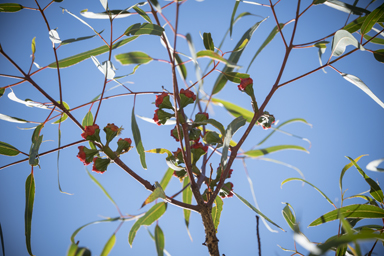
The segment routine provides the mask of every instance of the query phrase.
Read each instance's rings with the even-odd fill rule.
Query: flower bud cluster
[[[262,128],[266,130],[267,129],[271,128],[271,126],[274,122],[275,124],[275,119],[273,115],[269,114],[269,112],[265,111],[264,111],[263,115],[258,119],[257,124],[261,126],[262,126]]]

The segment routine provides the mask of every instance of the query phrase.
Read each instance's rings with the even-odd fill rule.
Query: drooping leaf
[[[79,63],[91,57],[92,56],[96,56],[100,55],[109,51],[109,48],[106,44],[102,46],[94,49],[65,58],[59,61],[59,67],[61,68],[65,68]],[[138,38],[138,36],[133,36],[119,41],[113,44],[112,49],[116,49]],[[56,62],[54,62],[50,64],[49,63],[48,68],[56,68]]]
[[[384,172],[384,168],[380,168],[378,167],[384,160],[384,158],[380,158],[382,159],[378,159],[370,162],[366,167],[367,170],[371,171]],[[355,162],[357,162],[356,159]]]
[[[211,35],[211,33],[203,33],[203,42],[206,49],[207,50],[209,50],[214,51],[215,49],[214,50],[214,45]]]
[[[110,9],[108,7],[108,0],[100,0],[101,3],[104,9],[106,10]]]
[[[85,116],[82,121],[82,125],[83,127],[88,126],[94,125],[93,124],[93,115],[91,111],[88,111],[86,115]]]
[[[162,11],[162,9],[160,5],[157,0],[150,0],[151,3],[156,10],[157,12],[161,13]]]
[[[296,217],[294,212],[292,212],[293,208],[292,207],[289,203],[284,203],[287,205],[283,208],[282,212],[283,216],[287,223],[293,231],[296,224]]]
[[[379,19],[383,16],[384,12],[384,4],[382,4],[368,15],[364,21],[361,27],[360,31],[362,35],[364,35],[368,33]]]
[[[233,9],[230,21],[230,37],[232,37],[232,33],[234,22],[234,17],[236,13],[238,6],[240,2],[239,0],[236,0],[235,5]]]
[[[249,69],[255,59],[264,48],[273,40],[277,33],[279,33],[279,29],[276,25],[272,30],[266,39],[263,43],[259,48],[253,57],[250,63],[247,68],[246,72],[248,72]],[[281,31],[284,27],[284,23],[280,23],[279,26]]]
[[[356,76],[344,73],[341,73],[342,77],[351,83],[355,85],[359,88],[370,97],[378,104],[383,108],[384,108],[384,103],[372,92],[364,82],[357,77]]]
[[[123,220],[119,217],[114,217],[116,218],[109,218],[96,221],[93,221],[89,223],[83,225],[74,231],[70,238],[71,243],[75,244],[76,243],[75,240],[76,235],[84,228],[90,225],[95,224],[106,222],[112,222],[120,220]],[[137,218],[137,216],[132,216],[132,215],[128,218],[124,218],[124,220],[132,220],[133,219]]]
[[[74,243],[71,243],[71,244],[67,252],[67,255],[65,256],[75,256],[76,253],[78,248],[78,245]]]
[[[133,8],[141,17],[147,21],[147,22],[152,23],[152,22],[150,18],[146,13],[146,12],[142,10],[142,9],[137,6],[134,6]]]
[[[155,24],[150,23],[146,23],[140,24],[142,23],[136,23],[127,28],[125,32],[123,33],[127,36],[149,35],[155,35],[160,36],[163,34],[164,30],[162,27]]]
[[[196,56],[197,58],[201,58],[205,57],[208,58],[222,62],[226,64],[226,66],[233,68],[240,68],[240,66],[238,66],[234,63],[222,57],[222,56],[215,52],[211,50],[203,50],[198,52],[197,51]]]
[[[99,34],[95,29],[82,19],[77,16],[66,9],[61,7],[64,13],[64,11],[66,12],[75,18],[88,27],[93,30],[96,35],[100,35]],[[82,15],[84,10],[81,13]],[[109,16],[107,13],[108,17],[109,19]]]
[[[287,178],[289,179],[285,179],[281,184],[281,187],[286,183],[290,181],[297,180],[304,182],[308,184],[318,191],[333,207],[334,205],[334,203],[318,188],[316,186],[305,180],[300,178]]]
[[[11,145],[0,141],[0,154],[2,155],[11,156],[15,156],[19,154],[21,152],[18,149]]]
[[[22,5],[15,3],[2,3],[4,4],[0,4],[0,12],[9,12],[9,13],[13,12],[17,12],[23,9],[24,7]]]
[[[187,186],[190,182],[189,178],[187,175],[183,180],[183,189],[185,186],[186,188],[185,188],[182,193],[183,202],[187,204],[191,204],[192,200],[192,191],[190,186],[187,187],[186,187]],[[189,229],[189,223],[191,211],[187,209],[183,209],[184,217],[185,222],[188,233],[190,236]]]
[[[155,241],[157,253],[158,256],[163,256],[164,254],[165,240],[163,232],[158,224],[157,224],[155,228]]]
[[[239,41],[235,47],[234,49],[235,49],[239,48],[240,44],[241,46],[245,40],[247,40],[248,44],[253,34],[262,22],[266,20],[266,18],[261,21],[258,22],[249,29],[247,30],[243,36]],[[216,94],[222,90],[228,80],[225,76],[224,74],[220,74],[215,83],[212,91],[212,95]],[[241,55],[244,51],[245,45],[242,51],[236,51],[232,52],[228,60],[236,65],[239,60],[241,56]],[[226,65],[222,71],[223,73],[232,72],[234,68],[230,67],[227,67]]]
[[[326,49],[326,44],[330,43],[327,41],[320,41],[322,42],[315,43],[314,46],[318,48],[318,54],[320,66],[323,66],[322,61],[322,55],[325,53]],[[327,73],[324,68],[322,69],[324,73]]]
[[[345,206],[327,213],[318,218],[308,225],[311,226],[315,226],[331,221],[338,219],[338,216],[339,212],[346,218],[365,218],[363,219],[372,218],[384,218],[384,210],[379,207],[371,205],[355,204],[353,205]]]
[[[334,56],[340,56],[345,52],[346,46],[351,45],[363,51],[365,50],[364,48],[357,40],[352,34],[345,30],[338,30],[335,34],[333,38],[332,45],[332,51],[331,55]]]
[[[384,49],[380,49],[373,52],[373,53],[376,60],[380,62],[384,63]]]
[[[115,59],[121,63],[122,65],[137,64],[146,64],[152,61],[154,59],[151,57],[143,52],[127,52],[129,53],[124,53],[115,55]]]
[[[219,122],[214,119],[210,118],[211,119],[205,120],[202,122],[194,122],[194,124],[200,124],[198,125],[205,124],[210,124],[219,130],[222,136],[225,136],[225,130],[223,125]]]
[[[141,207],[141,208],[150,203],[159,198],[166,199],[166,196],[161,186],[157,181],[156,184],[155,182],[156,186],[155,190],[148,196],[148,197],[143,203]]]
[[[173,169],[169,168],[168,168],[162,179],[160,183],[160,185],[163,189],[164,190],[165,190],[167,186],[173,175],[174,171]]]
[[[186,36],[188,47],[189,48],[191,57],[194,64],[195,73],[196,77],[196,79],[199,83],[200,88],[202,85],[202,79],[201,81],[202,76],[200,67],[197,61],[196,53],[194,45],[192,41],[191,35],[188,32]]]
[[[95,56],[91,56],[91,58],[94,63],[100,72],[104,74],[104,75],[108,80],[113,79],[114,79],[115,73],[116,68],[114,66],[112,62],[108,60],[103,62],[104,63],[100,63],[96,57]]]
[[[217,196],[214,201],[215,205],[212,209],[211,215],[212,213],[212,219],[217,233],[218,229],[218,226],[220,222],[221,213],[223,209],[223,200],[218,196]]]
[[[167,153],[168,156],[172,156],[173,155],[172,152],[166,149],[162,148],[155,148],[157,149],[153,149],[145,151],[145,152],[152,153],[162,154]]]
[[[105,256],[109,255],[110,251],[112,250],[114,246],[116,241],[116,236],[114,232],[107,242],[104,247],[100,255],[101,256]]]
[[[53,124],[58,124],[64,122],[68,117],[68,115],[64,113],[62,113],[61,117],[59,119],[52,123]],[[68,110],[70,110],[70,109],[69,105],[65,102],[63,101],[62,103],[64,107]],[[59,100],[58,103],[60,104]]]
[[[212,98],[211,101],[214,104],[216,104],[224,107],[229,113],[235,117],[243,116],[243,118],[245,118],[247,122],[251,122],[252,119],[254,115],[254,113],[244,108],[238,106],[230,102],[222,100],[216,98]]]
[[[248,156],[253,158],[262,156],[279,151],[284,150],[298,150],[303,151],[307,153],[309,153],[306,149],[300,146],[294,145],[279,145],[277,146],[272,146],[267,148],[261,149],[252,150],[244,152],[244,155]]]
[[[140,131],[140,130],[137,124],[134,112],[134,108],[133,106],[131,118],[132,133],[133,135],[136,148],[137,151],[140,156],[140,161],[142,166],[146,171],[147,167],[145,157],[145,152],[141,138]]]
[[[40,103],[35,102],[30,100],[25,100],[25,101],[18,98],[15,94],[11,88],[10,87],[11,91],[8,95],[8,98],[13,101],[26,105],[28,107],[35,107],[43,109],[49,109],[48,107]]]
[[[33,172],[27,177],[25,185],[25,196],[26,200],[25,209],[25,217],[24,215],[25,221],[25,229],[26,245],[28,253],[32,256],[31,241],[31,235],[32,219],[33,209],[35,194],[35,182]]]
[[[371,40],[368,42],[381,45],[384,45],[384,39],[380,38],[374,38],[368,35],[364,35],[364,39],[369,40]]]
[[[379,203],[383,203],[384,201],[384,195],[379,185],[367,175],[353,159],[349,157],[347,157],[353,164],[357,169],[361,175],[362,175],[365,180],[370,186],[370,193],[372,197],[376,199]]]
[[[230,143],[233,136],[237,131],[240,128],[245,125],[246,121],[242,116],[239,116],[231,122],[228,126],[226,130],[225,135],[223,142],[222,156],[221,159],[221,166],[225,167],[227,163],[228,152]]]
[[[187,76],[187,70],[184,64],[182,64],[182,61],[178,54],[175,54],[175,56],[177,64],[177,69],[179,73],[184,80],[186,80]]]
[[[151,209],[146,212],[140,219],[138,219],[132,227],[129,233],[128,241],[131,247],[134,239],[139,228],[143,225],[147,226],[151,225],[154,221],[158,220],[164,213],[166,211],[167,205],[165,202],[160,202],[151,207]]]
[[[35,166],[38,165],[39,162],[38,157],[38,151],[41,144],[42,143],[43,135],[40,136],[40,132],[44,125],[42,124],[40,124],[40,125],[36,127],[32,136],[32,143],[30,148],[29,157],[29,163],[31,166]]]
[[[90,39],[97,36],[97,34],[94,35],[81,37],[75,38],[74,38],[63,40],[62,41],[60,45],[64,45],[76,42],[85,40]],[[104,30],[100,32],[97,33],[100,34],[104,31]]]
[[[350,14],[360,15],[367,14],[371,13],[368,10],[358,7],[345,3],[341,1],[335,0],[328,0],[324,2],[323,3],[323,4],[340,11]]]
[[[250,208],[262,217],[275,226],[283,231],[286,231],[283,229],[275,223],[272,221],[257,209],[246,200],[236,193],[232,191],[233,194],[241,201],[247,206]]]
[[[353,163],[351,162],[349,163],[343,167],[343,168],[340,175],[339,184],[340,190],[342,193],[342,180],[345,173],[349,168],[353,166]],[[353,161],[357,162],[359,161],[361,157],[365,156],[367,155],[362,155],[358,157]]]

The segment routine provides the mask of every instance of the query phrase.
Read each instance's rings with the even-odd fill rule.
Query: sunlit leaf
[[[142,166],[146,171],[147,167],[145,157],[145,152],[141,138],[140,130],[137,124],[134,112],[134,106],[132,110],[131,121],[132,133],[133,135],[136,148],[137,151],[140,156],[140,161]]]
[[[334,205],[334,203],[318,188],[316,186],[305,180],[300,178],[287,178],[289,179],[285,179],[281,184],[281,187],[286,183],[290,181],[297,180],[304,182],[308,184],[318,191],[333,207]]]
[[[277,244],[277,246],[281,248],[283,251],[294,252],[296,253],[296,251],[294,250],[284,248]]]
[[[349,168],[353,166],[353,163],[351,162],[349,163],[343,167],[343,168],[340,175],[339,184],[340,190],[342,193],[342,180],[345,173]],[[358,157],[353,161],[357,162],[359,161],[361,157],[365,156],[367,155],[362,155]]]
[[[361,27],[360,31],[362,35],[364,35],[369,32],[378,20],[383,16],[384,12],[384,4],[382,4],[368,15],[364,21]]]
[[[49,38],[53,44],[60,44],[62,42],[56,29],[53,29],[49,31]]]
[[[221,159],[221,165],[225,168],[227,161],[228,153],[230,142],[233,136],[237,131],[240,128],[245,125],[246,121],[242,116],[239,116],[230,123],[227,128],[225,134],[223,142],[222,156]]]
[[[155,190],[148,196],[148,197],[143,203],[141,206],[141,208],[150,203],[159,198],[166,199],[166,196],[161,186],[157,181],[156,184],[155,182],[156,186]]]
[[[183,202],[187,204],[191,204],[192,200],[192,191],[190,186],[188,186],[187,188],[186,186],[190,183],[189,177],[187,175],[183,180],[183,189],[185,186],[185,188],[182,193]],[[185,222],[188,233],[191,238],[191,236],[189,232],[189,223],[191,211],[187,209],[183,209],[184,217]]]
[[[238,6],[240,2],[241,1],[237,0],[235,3],[232,13],[230,23],[230,37],[232,37],[232,33],[234,22],[234,17],[236,13]]]
[[[4,4],[0,4],[0,12],[17,12],[23,9],[24,7],[22,5],[15,3],[2,3]]]
[[[64,113],[62,113],[61,117],[56,121],[51,124],[58,124],[64,122],[68,117],[68,115]],[[62,103],[64,107],[68,110],[70,110],[70,109],[69,105],[65,102],[63,101]],[[58,102],[59,104],[61,103],[59,102]]]
[[[15,117],[12,117],[4,114],[0,114],[0,120],[9,121],[7,122],[22,123],[29,123],[29,121],[19,118]]]
[[[75,38],[67,39],[62,41],[60,45],[64,45],[69,44],[75,42],[81,41],[93,38],[94,37],[98,35],[96,34],[94,35],[88,36]],[[100,32],[97,34],[101,34],[104,30]]]
[[[71,243],[70,247],[69,248],[66,256],[75,256],[76,253],[78,248],[78,245],[74,243]]]
[[[368,35],[364,35],[364,39],[369,40],[371,40],[368,42],[381,45],[384,45],[384,39],[380,38],[373,38],[373,37]]]
[[[11,156],[15,156],[19,154],[21,152],[18,149],[9,144],[0,141],[0,154],[2,155]]]
[[[211,101],[213,103],[224,107],[229,113],[235,117],[243,116],[243,118],[245,118],[247,122],[251,122],[252,119],[254,115],[254,113],[248,110],[238,106],[230,102],[222,100],[216,98],[212,98]]]
[[[335,34],[333,38],[332,45],[332,56],[340,56],[344,53],[347,46],[351,45],[363,51],[365,50],[364,48],[357,40],[352,34],[345,30],[338,30]]]
[[[172,156],[173,155],[172,152],[166,149],[162,148],[155,148],[157,149],[153,149],[145,151],[145,152],[152,153],[162,154],[167,153],[168,156]]]
[[[34,178],[33,173],[31,173],[26,180],[25,187],[25,198],[26,202],[25,207],[25,217],[24,215],[25,221],[25,229],[26,245],[29,255],[34,255],[32,254],[31,243],[31,235],[32,219],[33,209],[35,194],[35,182]]]
[[[289,203],[284,203],[287,205],[283,208],[282,212],[283,216],[287,223],[290,227],[293,231],[296,224],[296,217],[294,212],[292,212],[293,208],[292,207]]]
[[[244,152],[244,155],[254,158],[254,157],[258,157],[262,156],[279,151],[284,150],[298,150],[303,151],[307,153],[309,153],[306,149],[300,146],[294,145],[280,145],[276,146],[272,146],[267,148],[252,150],[251,150]]]
[[[10,87],[11,91],[8,95],[8,98],[13,101],[26,105],[28,107],[35,107],[43,109],[49,109],[48,107],[40,103],[35,102],[30,100],[25,100],[25,101],[18,98],[15,94],[11,88]]]
[[[174,171],[173,169],[169,168],[168,168],[162,179],[160,183],[160,185],[163,189],[164,190],[165,190],[167,186],[173,175]]]
[[[384,168],[378,168],[378,167],[384,160],[384,158],[380,158],[382,159],[378,159],[370,162],[366,167],[367,170],[371,171],[384,172]],[[355,162],[357,162],[356,159]]]
[[[342,77],[351,83],[355,85],[359,88],[370,97],[378,104],[383,108],[384,108],[384,103],[372,92],[364,82],[357,77],[356,76],[344,73],[341,73]]]
[[[92,56],[96,56],[100,55],[109,51],[109,48],[106,44],[102,46],[94,49],[65,58],[59,61],[59,67],[61,68],[65,68],[74,65],[91,57]],[[116,49],[138,38],[138,36],[134,36],[127,38],[117,42],[113,44],[112,49]],[[50,64],[47,66],[50,68],[56,68],[56,62],[54,62]]]
[[[161,26],[155,25],[157,24],[146,23],[140,24],[142,23],[136,23],[127,28],[125,32],[123,33],[127,36],[131,36],[130,35],[134,36],[143,35],[155,35],[160,36],[163,34],[164,30]]]
[[[83,127],[93,125],[93,115],[91,111],[88,111],[86,115],[85,116],[82,121],[82,125]]]
[[[38,157],[38,151],[41,144],[42,143],[43,135],[39,136],[40,132],[44,125],[42,124],[40,124],[40,125],[36,127],[32,136],[32,144],[30,148],[29,157],[29,163],[31,166],[35,166],[38,165],[39,162]]]
[[[346,218],[365,218],[363,219],[372,218],[384,218],[384,210],[379,207],[371,205],[355,204],[353,205],[345,206],[335,210],[329,212],[323,215],[308,225],[311,226],[316,226],[330,221],[337,220],[339,212]]]
[[[235,49],[239,48],[239,46],[243,44],[244,40],[248,40],[248,44],[253,34],[262,22],[266,20],[266,18],[261,21],[258,22],[254,25],[248,30],[245,33],[234,48]],[[225,75],[221,73],[217,79],[215,83],[212,91],[212,95],[216,94],[222,90],[228,80],[225,76]],[[232,52],[229,58],[227,59],[232,63],[237,64],[241,56],[241,55],[244,51],[245,46],[242,51],[238,51]],[[233,72],[233,68],[227,66],[221,71],[225,73],[229,72]]]
[[[352,158],[348,157],[347,157],[353,164],[357,169],[361,175],[362,175],[365,180],[370,186],[370,193],[372,197],[376,199],[379,203],[383,203],[384,201],[384,195],[379,185],[367,175],[366,174]]]
[[[214,201],[215,205],[212,209],[211,216],[212,214],[212,219],[217,233],[218,230],[218,226],[220,222],[221,213],[223,209],[223,200],[218,196],[217,196]]]
[[[108,10],[108,0],[100,0],[100,1],[102,5],[105,10]]]
[[[150,23],[152,23],[151,19],[150,18],[142,9],[137,6],[134,6],[133,9],[143,18]]]
[[[315,254],[316,255],[320,255],[320,251],[316,246],[316,244],[310,241],[300,230],[298,225],[295,225],[294,231],[293,238],[295,241],[297,243],[302,247],[309,251],[310,252]]]
[[[112,250],[114,246],[116,241],[116,236],[114,232],[107,242],[104,247],[100,255],[101,256],[105,256],[109,255],[110,251]]]
[[[318,48],[318,54],[320,66],[323,66],[322,61],[322,55],[325,53],[326,49],[326,44],[330,43],[327,41],[320,41],[322,42],[315,43],[314,46]],[[324,68],[322,69],[324,73],[327,73]]]
[[[84,225],[83,225],[74,231],[70,238],[71,243],[75,244],[76,243],[75,240],[76,235],[84,228],[90,225],[95,224],[106,222],[112,222],[120,220],[123,220],[119,217],[115,217],[117,218],[109,218],[96,221],[93,221]],[[130,218],[124,219],[127,220],[134,219],[138,217],[136,216],[131,216]]]
[[[194,64],[195,73],[196,77],[196,79],[199,83],[200,88],[202,86],[202,82],[201,78],[202,76],[200,67],[197,61],[196,53],[194,45],[192,41],[191,35],[188,32],[186,36],[188,47],[189,48],[191,57]]]
[[[158,256],[162,256],[164,255],[163,251],[164,253],[165,240],[163,232],[158,224],[157,226],[156,224],[155,231],[155,241],[157,253]]]
[[[360,29],[366,18],[366,16],[364,16],[356,19],[351,22],[343,27],[343,29],[351,33],[358,31]]]
[[[275,223],[272,221],[257,209],[246,200],[236,193],[232,191],[233,194],[239,199],[247,206],[250,208],[262,217],[275,226],[280,229],[284,231],[286,230],[283,229]]]
[[[328,0],[323,3],[323,4],[335,9],[349,14],[351,13],[357,15],[369,14],[370,13],[369,11],[362,8],[351,5],[337,0]]]
[[[161,7],[157,0],[150,0],[151,3],[156,10],[157,12],[161,13],[162,11]]]
[[[152,61],[154,59],[151,57],[143,52],[127,52],[129,53],[124,53],[115,55],[116,60],[120,62],[122,65],[137,64],[146,64]]]
[[[226,66],[233,68],[240,68],[240,67],[228,60],[227,60],[220,55],[214,52],[215,51],[207,50],[203,50],[198,52],[197,51],[196,56],[197,58],[201,58],[205,57],[208,58],[222,62],[226,64]]]

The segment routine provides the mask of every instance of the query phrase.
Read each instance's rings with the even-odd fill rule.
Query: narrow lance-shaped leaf
[[[203,39],[204,45],[207,51],[208,50],[214,51],[215,49],[214,50],[214,45],[211,35],[211,33],[203,33]]]
[[[66,256],[75,256],[78,248],[78,245],[74,243],[71,243],[70,247],[69,248]]]
[[[380,168],[378,167],[384,160],[384,158],[380,158],[382,159],[378,159],[370,162],[366,167],[367,170],[371,171],[384,172],[384,168]],[[356,159],[355,161],[357,162]]]
[[[164,30],[162,27],[155,24],[150,23],[146,23],[140,24],[142,23],[136,23],[127,28],[125,32],[123,33],[127,36],[131,36],[148,35],[155,35],[160,36],[163,34]]]
[[[31,166],[35,166],[38,165],[39,161],[37,157],[38,157],[38,151],[41,144],[42,143],[43,135],[39,136],[40,132],[44,125],[42,124],[40,124],[40,125],[36,127],[32,136],[32,142],[29,154],[29,163]]]
[[[309,153],[305,148],[300,146],[294,145],[279,145],[277,146],[272,146],[267,148],[261,149],[252,150],[244,152],[244,155],[255,158],[256,157],[264,156],[265,155],[283,150],[296,150],[303,151],[307,153]]]
[[[19,154],[21,152],[18,149],[11,145],[0,141],[0,154],[2,155],[11,156],[15,156]]]
[[[243,116],[243,118],[245,118],[247,122],[251,122],[252,119],[254,115],[254,113],[244,108],[238,106],[230,102],[215,98],[212,98],[211,101],[214,104],[216,104],[224,107],[229,113],[235,117]]]
[[[58,124],[64,122],[68,117],[68,115],[64,113],[62,113],[61,117],[59,119],[52,123],[53,124]],[[70,109],[69,105],[65,102],[63,101],[62,103],[64,107],[68,110],[70,110]],[[59,102],[58,102],[59,104],[61,103]]]
[[[240,116],[233,120],[228,126],[226,130],[225,136],[223,141],[223,145],[221,161],[221,165],[225,168],[227,161],[228,153],[230,142],[233,136],[237,131],[240,128],[245,125],[246,121],[242,116]]]
[[[296,221],[296,217],[294,212],[291,211],[291,209],[293,210],[292,206],[288,203],[284,203],[287,205],[283,208],[282,212],[283,216],[287,223],[293,231],[294,230],[295,230]]]
[[[115,55],[116,60],[120,62],[122,65],[139,64],[146,64],[152,61],[154,59],[151,57],[143,52],[127,52],[129,53],[124,53]]]
[[[330,43],[327,41],[320,41],[322,42],[315,43],[314,46],[318,48],[318,54],[320,66],[323,66],[322,61],[322,55],[325,53],[326,49],[326,44]],[[322,69],[324,73],[327,73],[324,68]]]
[[[349,168],[353,166],[353,163],[351,162],[349,163],[343,167],[343,168],[340,175],[339,184],[340,190],[342,193],[342,180],[345,173]],[[357,162],[359,161],[361,157],[365,156],[367,155],[362,155],[358,157],[353,161]]]
[[[151,19],[150,18],[142,9],[137,6],[134,6],[133,9],[144,19],[150,23],[152,23]]]
[[[286,231],[283,229],[267,217],[252,205],[246,200],[236,193],[232,191],[233,194],[239,199],[247,206],[250,208],[265,219],[272,224],[283,231]]]
[[[96,221],[91,222],[83,225],[74,231],[70,238],[71,243],[75,244],[76,243],[75,240],[76,235],[84,228],[90,225],[95,224],[106,222],[112,222],[117,221],[122,219],[119,217],[115,217],[117,218],[112,218],[104,219]],[[137,218],[137,216],[132,216],[130,219],[132,219]],[[125,220],[129,220],[129,219],[125,219]]]
[[[65,192],[61,189],[60,178],[60,172],[59,174],[60,168],[59,160],[60,158],[60,150],[58,150],[57,153],[57,176],[58,186],[60,193],[63,193],[69,195],[73,195],[73,194],[66,192]],[[62,147],[61,146],[61,131],[59,127],[58,132],[58,148]]]
[[[258,22],[254,25],[248,30],[247,30],[243,36],[239,41],[235,47],[234,49],[238,49],[240,45],[242,45],[245,40],[247,40],[247,44],[243,47],[243,50],[239,51],[235,51],[231,53],[230,57],[228,59],[231,63],[237,64],[245,48],[248,44],[253,34],[262,22],[266,20],[266,18],[261,21]],[[224,74],[220,74],[216,81],[212,91],[212,95],[216,94],[222,90],[228,80],[225,76]],[[227,66],[221,71],[225,73],[230,72],[234,71],[232,67],[227,67]]]
[[[162,11],[161,7],[157,0],[150,0],[151,3],[156,10],[157,12],[161,13]]]
[[[215,205],[212,209],[212,219],[215,226],[216,232],[218,231],[218,226],[220,222],[221,213],[223,209],[223,200],[218,196],[217,196],[214,201]]]
[[[226,64],[226,66],[233,68],[240,68],[240,66],[238,66],[230,61],[222,57],[222,56],[211,50],[204,50],[197,52],[196,55],[197,58],[201,58],[205,57],[208,58],[222,62]]]
[[[166,196],[161,186],[157,181],[155,184],[156,188],[155,189],[148,197],[143,203],[141,207],[141,208],[150,203],[159,198],[166,199]]]
[[[132,131],[137,151],[140,156],[140,158],[141,164],[144,169],[148,169],[147,168],[145,157],[145,152],[141,138],[140,131],[138,126],[136,120],[134,112],[134,106],[132,110],[131,121]]]
[[[344,73],[341,73],[342,77],[351,83],[355,85],[359,88],[370,97],[378,104],[383,108],[384,108],[384,104],[369,88],[364,82],[357,77],[356,76]]]
[[[29,123],[29,121],[22,119],[21,118],[13,117],[3,114],[0,113],[0,120],[9,121],[7,122],[22,123]]]
[[[368,176],[352,158],[348,157],[347,157],[353,164],[357,169],[361,175],[362,175],[365,180],[370,186],[370,193],[372,197],[376,199],[379,203],[383,203],[384,201],[384,196],[382,190],[378,184]]]
[[[190,186],[186,187],[189,184],[190,182],[190,181],[188,176],[184,178],[183,183],[183,189],[185,186],[186,188],[184,189],[182,194],[183,202],[187,204],[191,204],[192,200],[192,191]],[[184,217],[185,222],[188,233],[191,239],[191,236],[189,230],[189,223],[191,211],[187,209],[183,209]]]
[[[384,39],[376,37],[377,38],[373,38],[373,37],[368,35],[364,35],[364,39],[369,40],[371,40],[368,42],[381,45],[384,45]]]
[[[24,100],[26,101],[19,99],[15,94],[14,92],[10,87],[11,91],[8,95],[8,98],[13,101],[26,105],[28,107],[35,107],[43,109],[49,109],[48,107],[40,103],[35,102],[30,100]]]
[[[384,49],[380,49],[373,52],[373,53],[376,60],[380,62],[384,63]]]
[[[114,246],[116,241],[116,236],[114,232],[107,242],[104,247],[100,255],[101,256],[105,256],[109,255],[110,251],[112,250]]]
[[[184,80],[188,79],[187,78],[187,70],[184,64],[182,64],[182,61],[178,54],[175,54],[176,62],[177,62],[177,66],[176,66],[179,73]]]
[[[363,51],[365,50],[364,48],[357,40],[352,34],[345,30],[338,30],[335,34],[333,38],[332,45],[332,52],[331,56],[340,56],[345,52],[346,46],[351,45]]]
[[[4,4],[0,4],[0,12],[7,12],[9,13],[13,12],[17,12],[23,9],[24,7],[22,5],[15,3],[2,3]]]
[[[234,72],[226,72],[228,73],[224,73],[224,74],[229,81],[236,83],[241,83],[241,79],[248,78],[251,76],[249,74]]]
[[[165,190],[167,186],[173,175],[174,171],[173,169],[169,168],[168,168],[162,179],[160,183],[160,185],[163,189],[164,190]]]
[[[191,55],[192,60],[194,64],[196,78],[199,83],[200,88],[202,86],[202,82],[201,80],[202,76],[200,67],[197,61],[196,53],[194,45],[192,41],[191,35],[188,33],[186,36],[187,41],[188,45]],[[198,91],[199,93],[199,90]]]
[[[349,14],[351,13],[357,15],[369,14],[370,13],[368,10],[358,7],[348,4],[338,0],[326,0],[328,1],[323,2],[323,4],[335,9]]]
[[[92,56],[96,56],[100,55],[109,51],[109,47],[107,45],[103,45],[103,46],[81,53],[65,58],[59,61],[59,67],[61,68],[65,68],[79,63],[91,57]],[[116,49],[138,38],[138,36],[134,36],[126,39],[121,40],[113,44],[112,49]],[[56,68],[56,62],[54,62],[50,64],[49,63],[48,68]]]
[[[355,204],[353,205],[345,206],[327,213],[318,218],[308,225],[311,226],[315,226],[331,221],[338,219],[339,213],[340,212],[346,218],[384,218],[384,210],[379,207],[371,205]]]
[[[266,39],[263,43],[259,48],[253,57],[246,71],[247,74],[248,72],[248,71],[250,67],[255,59],[264,48],[273,40],[277,33],[279,33],[279,28],[278,30],[277,24],[272,30]],[[281,31],[283,29],[284,25],[284,23],[280,23],[279,26]]]
[[[97,34],[94,35],[81,37],[75,38],[74,38],[63,40],[62,41],[60,45],[64,45],[69,44],[71,43],[85,40],[90,39],[97,36]],[[104,31],[104,30],[100,32],[97,33],[100,34]]]
[[[83,127],[88,126],[94,125],[93,124],[93,115],[91,111],[88,111],[86,115],[84,117],[82,121],[82,125]]]
[[[158,256],[162,256],[164,255],[163,251],[164,253],[165,240],[163,232],[158,224],[157,226],[156,224],[155,231],[155,240],[156,248]]]
[[[28,177],[26,180],[25,187],[25,196],[26,200],[25,211],[25,229],[26,245],[29,255],[34,255],[32,254],[31,243],[31,237],[32,217],[33,209],[35,194],[35,182],[34,177],[32,172]]]
[[[289,179],[285,179],[281,184],[281,186],[290,181],[297,180],[304,182],[308,184],[318,191],[333,207],[334,205],[334,203],[318,188],[316,186],[305,180],[300,178],[287,178]]]
[[[82,23],[87,26],[94,31],[96,35],[99,35],[99,33],[91,26],[86,22],[77,16],[66,9],[61,7],[63,11],[64,13],[64,11],[68,13],[69,14],[74,17]],[[83,12],[82,10],[81,15]]]
[[[368,15],[364,21],[361,27],[360,31],[362,35],[363,35],[369,32],[377,21],[383,16],[384,12],[384,3],[382,4]]]
[[[236,13],[238,6],[240,2],[240,0],[236,0],[232,13],[230,21],[230,37],[232,37],[232,33],[234,22],[235,24],[234,20],[234,17]]]

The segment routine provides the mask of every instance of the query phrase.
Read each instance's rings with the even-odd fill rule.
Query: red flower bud
[[[253,84],[253,80],[251,78],[247,78],[241,79],[240,77],[241,82],[239,86],[238,84],[238,88],[240,91],[244,91],[248,85]]]
[[[156,99],[155,103],[156,107],[159,107],[160,105],[163,101],[164,97],[168,96],[168,94],[164,92],[163,91],[161,95],[156,95]]]
[[[96,167],[96,162],[97,158],[96,156],[93,160],[93,166],[92,171],[94,171],[94,172],[102,174],[104,172],[99,171]]]
[[[206,153],[208,150],[208,146],[206,145],[207,146],[203,146],[203,144],[199,142],[200,143],[196,143],[191,146],[192,148],[196,149],[200,148],[204,150]]]
[[[193,99],[194,102],[196,99],[196,97],[194,93],[188,89],[188,90],[181,89],[180,92],[180,94],[183,94],[187,97]]]
[[[160,126],[161,124],[159,121],[158,114],[157,113],[159,109],[156,109],[155,112],[153,119],[156,123],[156,124]]]
[[[115,125],[113,124],[115,123],[110,124],[109,122],[105,128],[106,129],[110,129],[114,132],[118,132],[119,128]]]
[[[80,160],[80,161],[84,163],[84,165],[89,165],[90,163],[91,162],[87,162],[86,157],[86,153],[84,151],[85,146],[80,146],[78,147],[79,151],[79,152],[77,156]]]
[[[95,124],[96,125],[86,126],[85,129],[84,133],[81,134],[81,136],[85,139],[87,139],[87,136],[90,136],[94,134],[97,129],[99,129],[99,126]]]
[[[233,169],[231,169],[230,168],[229,173],[227,178],[230,178],[233,171]]]

